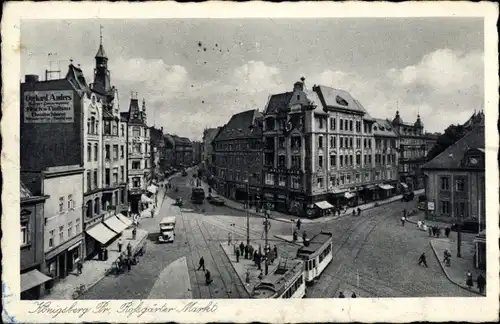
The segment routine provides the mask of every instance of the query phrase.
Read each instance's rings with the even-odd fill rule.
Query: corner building
[[[307,89],[303,78],[294,84],[293,91],[270,96],[264,112],[264,152],[263,199],[268,208],[282,212],[311,217],[320,216],[342,205],[354,206],[368,197],[360,193],[372,188],[377,190],[388,180],[393,180],[397,174],[390,173],[390,179],[386,179],[387,172],[377,178],[375,156],[374,131],[375,119],[369,115],[365,108],[347,92],[321,85],[313,86],[312,91]]]

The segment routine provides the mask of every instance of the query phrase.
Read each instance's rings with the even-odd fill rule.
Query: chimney
[[[29,83],[31,84],[35,83],[39,81],[39,76],[37,75],[32,74],[29,74],[25,75],[25,83]]]

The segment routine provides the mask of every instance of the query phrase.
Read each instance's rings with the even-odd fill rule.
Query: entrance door
[[[65,254],[63,253],[58,256],[59,279],[60,277],[61,279],[66,277],[66,271]]]
[[[74,267],[74,262],[73,264],[74,258],[74,254],[77,249],[73,249],[75,250],[69,251],[67,252],[66,261],[66,269],[67,273],[71,273],[73,271]]]

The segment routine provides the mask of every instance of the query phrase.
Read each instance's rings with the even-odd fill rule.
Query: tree
[[[462,125],[450,125],[443,134],[438,137],[436,143],[433,147],[429,152],[427,156],[427,161],[431,160],[440,154],[444,151],[450,146],[462,138],[469,131]]]

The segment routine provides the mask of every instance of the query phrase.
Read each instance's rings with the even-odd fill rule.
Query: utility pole
[[[249,226],[250,228],[249,221],[249,181],[247,178],[247,192],[246,207],[246,211],[247,229],[247,246],[251,245],[250,244],[250,235]]]
[[[462,239],[461,235],[462,219],[458,219],[457,224],[457,257],[460,258],[461,258],[461,239]]]
[[[270,223],[268,219],[269,213],[268,209],[267,211],[266,209],[265,216],[264,224],[265,238],[265,275],[268,275],[268,262],[269,252],[270,248],[268,242],[268,232]]]

